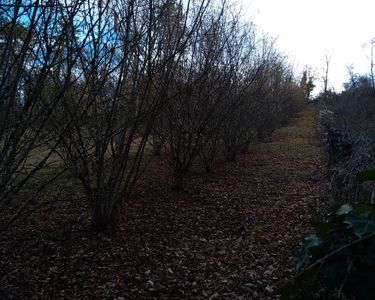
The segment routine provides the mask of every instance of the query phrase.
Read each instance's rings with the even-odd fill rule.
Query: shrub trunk
[[[93,203],[91,210],[91,214],[92,226],[95,231],[104,231],[114,229],[118,226],[120,213],[118,205],[114,205],[112,201],[109,201],[105,199],[97,199]]]
[[[180,191],[184,190],[185,186],[185,181],[186,173],[182,168],[176,167],[174,168],[173,177],[173,182],[172,189],[176,191]]]

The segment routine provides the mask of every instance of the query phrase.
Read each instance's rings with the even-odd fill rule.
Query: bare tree
[[[81,56],[80,62],[84,71],[80,77],[78,85],[64,105],[62,120],[73,120],[61,142],[58,152],[73,175],[79,179],[83,186],[91,209],[93,227],[98,230],[102,230],[115,227],[119,220],[121,205],[130,194],[139,177],[146,145],[156,117],[170,96],[169,88],[183,54],[193,34],[199,26],[208,2],[202,0],[198,5],[193,2],[153,1],[117,1],[116,5],[112,5],[111,1],[104,1],[98,6],[86,2],[87,12],[84,21],[95,28],[91,33],[91,37]],[[78,108],[77,103],[86,111],[83,116],[77,119],[76,114]]]
[[[54,112],[60,104],[72,80],[74,63],[77,59],[82,45],[78,44],[64,52],[65,44],[72,32],[76,31],[80,21],[79,11],[82,5],[81,1],[69,1],[69,5],[65,4],[40,3],[39,1],[5,1],[0,4],[0,144],[0,212],[11,217],[5,218],[4,225],[9,225],[26,207],[45,184],[35,190],[34,194],[25,199],[16,199],[16,196],[29,180],[34,177],[44,166],[59,143],[61,135],[56,137],[54,132],[49,129],[48,125]],[[56,78],[55,72],[63,63],[66,67],[64,71],[60,73],[58,86],[53,82]],[[51,148],[46,150],[44,144],[52,141]]]
[[[278,54],[272,41],[256,34],[253,25],[240,21],[240,15],[225,1],[220,4],[206,0],[107,0],[77,1],[18,2],[1,5],[0,30],[0,135],[0,212],[13,206],[14,195],[46,164],[53,153],[57,153],[68,171],[81,183],[91,211],[93,228],[102,230],[115,227],[119,221],[122,204],[130,195],[146,164],[144,159],[150,135],[163,148],[172,171],[175,188],[184,189],[187,174],[194,161],[201,157],[207,171],[211,170],[218,155],[223,152],[228,160],[233,160],[239,152],[245,152],[257,135],[268,134],[298,109],[299,86],[295,83],[292,70],[282,56]],[[16,216],[34,197],[16,205]],[[38,160],[33,159],[33,152],[39,153]]]
[[[328,92],[328,87],[329,73],[329,69],[332,56],[332,54],[325,53],[324,64],[324,71],[323,82],[324,86],[323,89],[325,100],[326,100]]]
[[[227,160],[234,160],[238,152],[246,152],[251,142],[255,140],[256,132],[261,122],[264,129],[270,132],[296,110],[296,102],[302,102],[303,96],[300,97],[300,101],[295,101],[300,94],[287,97],[289,91],[294,93],[300,88],[295,82],[288,66],[277,52],[269,40],[262,38],[258,39],[252,26],[241,22],[237,14],[224,4],[221,10],[212,12],[212,18],[207,18],[201,30],[195,33],[193,42],[188,49],[179,69],[178,77],[171,87],[173,95],[162,113],[157,130],[163,142],[166,157],[171,167],[173,182],[173,188],[179,190],[184,189],[187,175],[194,161],[200,157],[204,164],[206,171],[211,171],[217,156],[222,150]]]
[[[226,2],[219,9],[210,11],[200,30],[196,31],[179,69],[179,75],[172,88],[176,96],[171,98],[161,116],[159,131],[165,143],[164,148],[167,159],[170,163],[173,176],[173,188],[179,190],[184,189],[186,176],[192,164],[200,153],[206,160],[206,169],[210,168],[208,161],[216,151],[216,144],[218,140],[218,121],[223,118],[217,112],[223,113],[223,103],[232,86],[229,81],[235,77],[234,60],[237,65],[242,56],[235,57],[234,43],[237,42],[238,18],[230,16]],[[208,142],[211,149],[205,151]]]
[[[373,89],[375,89],[375,85],[374,68],[374,50],[375,38],[373,38],[370,42],[371,47],[370,54],[370,74],[372,86]]]

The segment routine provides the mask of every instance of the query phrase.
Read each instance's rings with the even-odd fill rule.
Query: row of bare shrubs
[[[183,189],[192,162],[200,158],[207,171],[211,170],[218,155],[223,153],[228,160],[234,160],[238,152],[245,152],[253,141],[264,138],[303,107],[311,88],[305,79],[298,82],[286,57],[278,52],[272,40],[257,32],[253,24],[242,21],[237,9],[225,1],[219,4],[213,1],[177,0],[110,0],[74,1],[6,1],[0,7],[0,171],[0,212],[11,218],[2,218],[5,228],[14,221],[36,197],[41,188],[37,188],[22,202],[17,195],[32,178],[36,178],[53,156],[58,155],[64,166],[62,171],[49,178],[43,186],[47,185],[62,172],[67,171],[80,182],[90,208],[94,228],[101,230],[117,226],[122,202],[128,199],[144,167],[144,155],[148,141],[152,140],[156,150],[162,151],[170,165],[175,189]]]

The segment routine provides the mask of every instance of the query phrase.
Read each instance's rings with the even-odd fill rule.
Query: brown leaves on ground
[[[295,248],[309,231],[314,209],[318,206],[322,188],[325,184],[325,163],[320,143],[314,128],[314,112],[311,108],[297,120],[275,132],[271,141],[253,146],[249,153],[241,156],[234,163],[223,163],[211,174],[204,174],[197,171],[190,176],[187,191],[178,193],[170,190],[166,165],[156,157],[152,162],[152,171],[146,174],[135,196],[124,206],[122,226],[114,233],[97,234],[90,232],[88,216],[82,200],[70,201],[63,207],[47,207],[4,234],[0,242],[0,298],[77,299],[268,299],[275,298],[274,291],[279,283],[294,272],[293,255]]]

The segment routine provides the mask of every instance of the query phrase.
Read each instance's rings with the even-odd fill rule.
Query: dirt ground
[[[240,155],[235,162],[221,163],[213,173],[206,174],[197,170],[191,174],[186,192],[173,192],[169,187],[169,177],[166,164],[157,157],[151,161],[151,170],[143,178],[135,196],[125,204],[122,224],[116,232],[97,234],[90,231],[87,210],[83,199],[74,199],[74,195],[57,206],[44,207],[0,236],[0,299],[225,299],[277,299],[277,285],[294,273],[294,251],[311,229],[310,224],[322,202],[322,191],[326,184],[326,160],[319,135],[316,130],[316,111],[311,107],[300,116],[275,132],[269,141],[252,146],[248,154]]]

